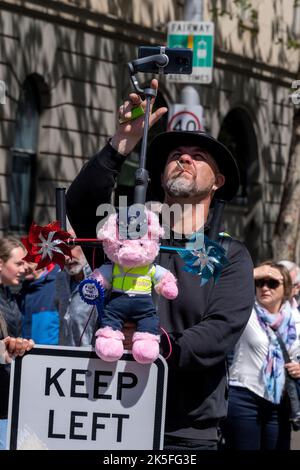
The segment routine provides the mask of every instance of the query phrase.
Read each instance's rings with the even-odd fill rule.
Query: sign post
[[[168,24],[168,47],[183,47],[193,49],[193,71],[191,75],[168,75],[168,80],[174,82],[197,83],[204,84],[212,82],[213,58],[214,38],[214,23],[212,22],[173,21]]]
[[[161,356],[152,364],[146,365],[138,364],[129,353],[124,354],[121,360],[113,363],[103,362],[89,347],[79,348],[47,346],[37,346],[23,357],[15,359],[12,369],[10,393],[8,440],[9,449],[90,450],[117,450],[162,449],[163,443],[167,367],[165,361]]]

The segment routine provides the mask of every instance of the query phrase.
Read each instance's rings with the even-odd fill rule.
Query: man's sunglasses
[[[261,288],[265,285],[270,289],[277,289],[281,283],[282,282],[274,279],[267,278],[265,279],[259,279],[255,280],[255,286],[259,288]]]

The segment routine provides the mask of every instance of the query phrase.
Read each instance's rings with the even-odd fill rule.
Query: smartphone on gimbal
[[[192,49],[184,48],[163,48],[163,53],[168,56],[169,62],[165,67],[161,67],[156,63],[154,61],[152,62],[141,64],[136,65],[136,71],[146,73],[152,73],[157,74],[161,72],[165,74],[192,74],[193,53]],[[140,46],[138,52],[138,57],[139,59],[161,53],[162,49],[160,46]]]

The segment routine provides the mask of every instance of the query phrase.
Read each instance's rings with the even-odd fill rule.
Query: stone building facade
[[[25,233],[31,220],[44,225],[55,218],[55,187],[60,186],[68,187],[86,160],[104,144],[115,128],[117,108],[130,89],[127,62],[137,57],[138,46],[166,44],[166,26],[169,21],[182,20],[184,2],[179,0],[78,0],[34,1],[6,0],[1,2],[0,21],[0,79],[5,85],[5,98],[0,105],[0,233]],[[207,131],[227,143],[236,155],[242,173],[242,185],[238,197],[227,206],[225,228],[233,235],[245,241],[255,261],[269,256],[273,230],[278,214],[288,158],[294,108],[290,98],[292,83],[297,77],[299,55],[296,48],[288,48],[290,35],[297,30],[297,14],[293,0],[216,1],[204,1],[203,19],[215,22],[214,78],[212,84],[197,86],[204,107]],[[159,102],[169,104],[178,102],[181,85],[170,84],[163,78],[160,84]],[[135,161],[132,157],[119,181],[119,192],[129,192]],[[166,124],[165,119],[155,130],[162,130]],[[145,75],[142,79],[146,85],[152,77]]]

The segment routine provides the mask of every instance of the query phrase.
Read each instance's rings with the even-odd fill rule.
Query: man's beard
[[[68,265],[68,264],[65,265],[64,270],[71,276],[77,275],[81,273],[83,270],[83,265],[78,262]]]
[[[165,182],[165,190],[168,195],[172,197],[187,198],[192,197],[197,195],[201,195],[202,192],[200,190],[195,179],[187,179],[183,177],[177,175],[176,177],[172,177]],[[207,191],[205,191],[206,196]]]

